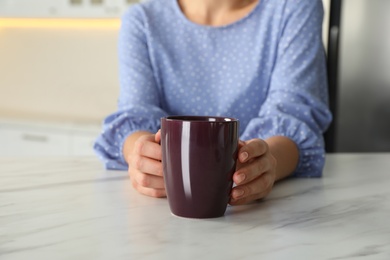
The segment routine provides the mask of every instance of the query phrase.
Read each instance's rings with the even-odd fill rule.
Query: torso
[[[258,115],[260,109],[267,96],[270,79],[277,52],[279,26],[283,11],[283,7],[272,0],[263,0],[241,19],[227,25],[218,27],[199,25],[189,20],[182,12],[176,0],[151,0],[143,10],[146,26],[147,44],[156,81],[161,97],[161,106],[169,115],[209,115],[234,117],[240,119],[241,130],[245,129],[250,120]]]

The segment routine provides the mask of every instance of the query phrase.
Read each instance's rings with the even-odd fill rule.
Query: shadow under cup
[[[166,189],[171,212],[175,215],[183,217],[196,218],[210,218],[223,216],[225,212],[229,200],[233,182],[231,177],[235,171],[238,151],[238,131],[239,123],[237,119],[221,117],[179,116],[166,117],[161,119],[161,137],[163,170]]]

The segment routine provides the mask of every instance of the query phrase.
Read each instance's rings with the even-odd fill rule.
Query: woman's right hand
[[[162,156],[161,146],[160,144],[161,136],[160,131],[155,134],[144,134],[138,137],[132,145],[132,148],[129,152],[127,159],[129,166],[128,170],[131,182],[135,189],[142,194],[154,197],[166,197],[165,186],[163,176],[163,169],[161,160]]]

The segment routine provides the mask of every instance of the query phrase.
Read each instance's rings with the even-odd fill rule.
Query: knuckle
[[[268,143],[266,141],[259,139],[258,145],[257,149],[263,154],[267,152],[269,150]]]
[[[148,175],[146,174],[140,174],[137,179],[138,184],[139,184],[144,187],[148,187],[148,186],[150,183],[150,179]]]
[[[253,194],[254,193],[254,189],[252,185],[245,185],[244,188],[244,196],[249,196]]]
[[[245,150],[251,155],[253,155],[250,157],[257,157],[265,153],[268,149],[268,143],[261,139],[256,138],[248,141],[245,147]]]
[[[142,154],[145,144],[145,142],[141,139],[142,140],[138,139],[135,144],[135,152],[138,154]]]
[[[131,165],[131,161],[134,153],[133,152],[133,151],[130,153],[124,158],[126,162],[127,162],[129,166]]]
[[[265,182],[264,180],[265,186],[264,190],[270,190],[268,189],[272,188],[273,184],[273,177],[271,173],[267,174],[265,177]]]
[[[262,174],[264,171],[264,162],[263,164],[262,160],[259,159],[256,164],[256,168],[257,174]]]
[[[138,190],[138,186],[137,182],[132,179],[131,178],[131,183],[133,188],[137,190]]]
[[[259,183],[258,184],[259,188],[259,192],[263,192],[265,189],[266,191],[266,189],[268,185],[268,178],[265,177],[267,176],[263,176],[263,177],[259,179]]]
[[[157,194],[157,190],[154,189],[150,191],[149,194],[151,197],[157,197],[158,193]]]
[[[277,160],[276,159],[274,156],[271,156],[271,164],[272,168],[276,168],[277,164]]]
[[[141,156],[137,155],[136,155],[134,156],[133,157],[132,162],[132,166],[136,169],[141,169],[141,168],[143,164],[143,160]]]
[[[263,147],[264,144],[262,143],[266,142],[261,139],[257,138],[254,139],[252,139],[250,143],[252,147],[256,148],[254,149],[258,149],[262,147]]]

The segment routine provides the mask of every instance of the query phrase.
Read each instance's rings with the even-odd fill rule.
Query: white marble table
[[[167,200],[146,197],[137,193],[132,189],[126,172],[104,171],[96,158],[30,159],[0,159],[0,259],[288,259],[390,259],[390,154],[341,154],[328,156],[323,179],[292,179],[279,183],[269,197],[264,201],[245,206],[229,207],[223,218],[199,220],[179,218],[171,215]]]

